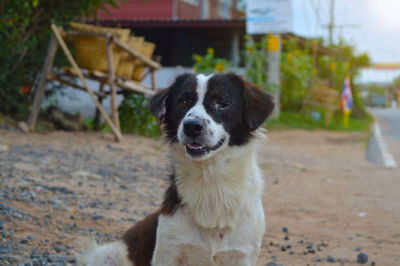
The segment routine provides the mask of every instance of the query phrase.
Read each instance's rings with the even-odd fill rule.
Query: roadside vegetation
[[[267,73],[268,64],[267,59],[268,36],[262,36],[258,38],[251,38],[245,35],[245,45],[241,55],[243,64],[247,71],[247,78],[267,90],[280,90],[281,96],[280,106],[281,112],[279,119],[268,122],[268,126],[274,128],[295,128],[339,130],[369,130],[370,124],[372,120],[365,110],[363,101],[359,93],[360,88],[353,82],[360,72],[361,68],[368,66],[370,61],[367,53],[357,54],[354,47],[342,41],[334,45],[323,48],[324,52],[318,51],[323,45],[323,41],[319,39],[300,39],[294,36],[282,38],[281,75],[281,87],[269,87]],[[0,3],[0,66],[3,71],[0,74],[0,114],[8,115],[17,120],[26,120],[33,100],[35,86],[46,54],[47,46],[50,35],[50,23],[55,23],[66,28],[76,17],[95,16],[97,9],[110,5],[115,6],[118,0],[63,1],[59,0],[5,0]],[[343,118],[340,110],[335,111],[329,125],[325,124],[324,110],[320,108],[303,109],[305,97],[310,94],[316,80],[325,80],[329,87],[341,93],[346,75],[350,76],[354,102],[354,107],[352,112],[348,129],[343,127]],[[158,125],[147,109],[149,98],[138,94],[129,94],[120,106],[120,119],[123,132],[153,137],[159,136]],[[210,47],[203,55],[197,54],[193,55],[193,71],[201,73],[220,73],[232,71],[231,64],[228,60],[216,57],[214,49]],[[66,64],[64,56],[59,56],[55,62],[55,66],[62,66]],[[90,126],[94,121],[86,121]],[[103,126],[103,130],[107,131],[107,127]]]
[[[245,48],[242,54],[243,60],[247,70],[247,78],[267,90],[280,90],[281,96],[280,107],[281,111],[279,119],[267,121],[267,128],[279,129],[294,128],[357,131],[368,131],[373,120],[370,114],[366,112],[363,100],[360,94],[360,87],[354,81],[360,73],[361,68],[369,66],[370,59],[366,53],[356,54],[354,47],[341,40],[338,44],[323,48],[325,52],[315,53],[322,46],[323,41],[318,39],[310,40],[299,39],[295,37],[282,38],[281,73],[281,86],[277,88],[268,85],[267,69],[268,65],[267,59],[268,35],[255,39],[245,35]],[[325,81],[328,87],[337,91],[341,94],[346,76],[350,77],[354,103],[354,107],[347,128],[343,127],[343,116],[339,108],[335,111],[329,125],[327,127],[324,109],[320,107],[304,108],[304,100],[309,94],[317,81]],[[213,49],[209,48],[205,55],[193,55],[194,63],[193,68],[195,72],[216,73],[230,71],[230,65],[228,61],[214,57]],[[339,97],[336,103],[339,107]]]
[[[300,128],[309,130],[322,129],[338,131],[369,131],[373,122],[373,117],[368,113],[366,113],[365,117],[361,119],[359,118],[350,117],[349,121],[349,125],[346,129],[343,125],[343,116],[339,115],[334,116],[333,120],[327,128],[325,122],[325,117],[322,116],[320,119],[315,119],[312,115],[304,114],[292,111],[282,111],[280,115],[279,119],[271,120],[267,121],[265,125],[268,130],[279,130]]]
[[[116,6],[116,0],[76,0],[72,1],[56,0],[1,0],[0,6],[0,113],[10,115],[19,120],[24,120],[27,118],[33,98],[33,91],[43,64],[46,54],[48,43],[51,35],[50,24],[55,23],[60,26],[68,26],[70,22],[79,17],[88,17],[96,15],[96,11],[100,8],[104,9],[106,4]],[[65,57],[56,57],[55,66],[61,66],[66,65]]]

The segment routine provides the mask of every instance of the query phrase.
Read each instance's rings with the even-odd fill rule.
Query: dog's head
[[[178,143],[185,147],[187,156],[196,160],[206,160],[225,147],[244,145],[251,139],[252,133],[262,124],[272,111],[274,106],[272,97],[261,90],[251,83],[234,74],[216,74],[207,76],[191,74],[184,74],[179,76],[171,86],[158,92],[150,101],[150,111],[163,124],[167,139],[172,143]]]

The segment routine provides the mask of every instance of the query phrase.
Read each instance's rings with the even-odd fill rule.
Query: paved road
[[[376,117],[379,124],[381,130],[382,136],[387,145],[387,151],[391,154],[393,158],[397,163],[398,167],[400,167],[400,109],[375,108],[371,108],[370,110]],[[370,145],[367,154],[367,158],[372,161],[378,162],[382,162],[382,160],[378,150],[378,147],[376,138],[372,137],[370,141]]]

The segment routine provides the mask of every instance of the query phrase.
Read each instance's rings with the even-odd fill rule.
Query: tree
[[[28,115],[30,100],[29,89],[35,82],[41,69],[45,57],[50,34],[50,24],[55,23],[61,26],[67,26],[72,20],[82,17],[95,16],[96,12],[99,8],[106,9],[106,4],[117,7],[116,0],[75,0],[71,1],[59,0],[2,0],[0,3],[0,70],[0,112],[7,113],[18,118],[24,118]],[[59,59],[56,63],[56,65],[60,63]]]
[[[398,77],[394,79],[392,87],[392,92],[395,100],[396,98],[398,106],[399,108],[400,106],[400,76],[398,76]]]
[[[394,88],[399,89],[400,89],[400,76],[398,76],[398,77],[394,79],[393,84]]]
[[[370,59],[367,53],[356,54],[355,47],[347,43],[343,40],[339,40],[338,44],[330,44],[330,48],[336,52],[337,56],[323,56],[319,58],[319,77],[330,80],[331,86],[342,92],[344,80],[347,75],[350,76],[350,79],[354,102],[354,108],[353,106],[352,116],[356,118],[364,118],[366,115],[365,109],[362,101],[359,96],[359,88],[354,82],[360,73],[362,68],[368,67],[370,64]]]

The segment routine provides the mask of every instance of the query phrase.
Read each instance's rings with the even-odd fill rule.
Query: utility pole
[[[280,95],[280,72],[281,50],[281,33],[292,32],[292,15],[291,0],[268,1],[262,0],[247,0],[246,11],[246,32],[249,34],[268,34],[268,53],[267,58],[268,62],[267,75],[267,89],[273,96],[275,103],[274,110],[271,117],[277,118],[279,117]],[[268,10],[268,12],[264,12],[263,10]]]
[[[333,43],[333,30],[335,26],[334,23],[334,0],[330,0],[330,21],[328,25],[329,35],[329,44],[332,45]]]
[[[267,81],[268,84],[267,87],[269,89],[269,93],[273,96],[275,104],[274,109],[270,117],[275,119],[279,118],[280,112],[280,75],[281,53],[281,36],[278,34],[268,34],[268,48],[267,46],[268,53],[268,58]]]
[[[324,27],[328,29],[329,35],[329,45],[332,45],[334,41],[333,38],[334,33],[334,29],[338,28],[339,29],[339,33],[340,37],[342,34],[342,30],[345,28],[359,28],[362,26],[355,24],[335,24],[335,16],[334,12],[335,4],[335,0],[330,0],[330,11],[329,9],[330,17],[329,24],[324,26]]]

